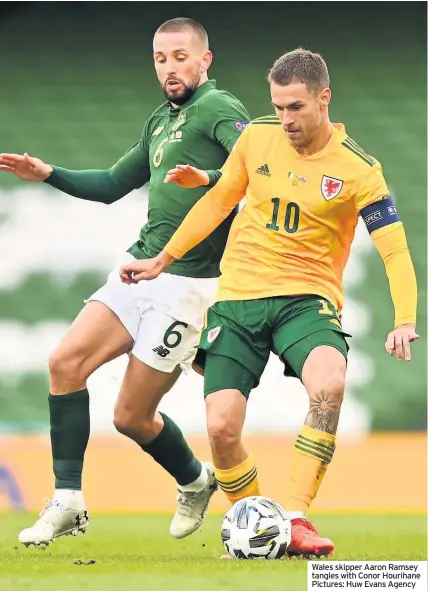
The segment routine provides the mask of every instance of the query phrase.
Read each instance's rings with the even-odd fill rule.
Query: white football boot
[[[215,478],[213,466],[209,463],[203,461],[202,466],[206,470],[207,482],[199,491],[186,490],[187,487],[180,488],[178,485],[177,505],[177,509],[170,526],[170,533],[174,538],[179,539],[183,538],[193,533],[202,525],[209,502],[212,496],[219,486]]]
[[[49,501],[46,506],[40,514],[39,518],[34,525],[21,531],[19,535],[19,542],[27,546],[33,545],[38,546],[43,544],[47,546],[58,537],[66,535],[72,535],[76,536],[79,531],[85,533],[89,523],[89,516],[80,491],[70,491],[69,499],[62,499],[62,501],[55,499]]]

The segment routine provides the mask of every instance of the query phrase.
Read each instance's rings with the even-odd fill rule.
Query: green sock
[[[170,474],[175,478],[178,484],[184,486],[196,480],[201,474],[202,468],[202,464],[195,456],[184,438],[180,429],[167,415],[160,413],[164,421],[164,427],[157,437],[149,444],[140,446],[147,453]]]
[[[66,489],[81,490],[81,485],[84,456],[89,438],[90,429],[89,398],[88,389],[63,395],[49,395],[50,423],[51,427],[50,431],[54,473],[56,489]]]

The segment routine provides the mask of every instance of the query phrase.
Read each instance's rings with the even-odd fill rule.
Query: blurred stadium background
[[[427,238],[426,147],[426,3],[296,2],[121,2],[2,2],[0,21],[0,152],[25,152],[66,168],[108,168],[138,138],[145,120],[163,99],[152,66],[152,34],[163,21],[180,15],[195,18],[207,28],[215,60],[210,73],[219,86],[241,98],[253,118],[272,112],[265,75],[277,56],[300,45],[322,53],[329,65],[333,95],[331,114],[366,151],[380,160],[406,229],[419,283],[418,343],[414,346],[412,363],[402,364],[384,354],[384,342],[394,319],[384,267],[364,228],[359,227],[346,276],[345,328],[353,334],[347,396],[340,425],[337,455],[314,507],[319,510],[381,510],[422,511],[426,505],[426,266]],[[98,288],[135,238],[146,217],[146,191],[138,191],[109,207],[73,199],[44,185],[26,184],[3,172],[0,181],[0,508],[39,508],[52,486],[48,433],[47,358],[88,295]],[[126,360],[120,359],[99,370],[90,381],[92,433],[84,478],[87,500],[92,510],[170,510],[174,501],[174,485],[133,444],[114,432],[112,425],[113,406]],[[259,461],[264,493],[281,501],[284,497],[293,440],[308,409],[305,393],[296,380],[284,380],[278,360],[272,359],[261,385],[251,396],[246,431],[250,446]],[[195,375],[184,376],[165,400],[162,407],[179,423],[199,453],[208,456],[201,379]],[[218,495],[213,507],[226,508],[225,500]],[[284,458],[278,475],[278,457]]]

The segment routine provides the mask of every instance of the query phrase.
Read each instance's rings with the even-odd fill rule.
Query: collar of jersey
[[[182,110],[188,107],[194,103],[209,91],[216,88],[216,80],[212,79],[207,81],[197,88],[195,92],[187,102],[177,108],[172,107],[170,101],[168,104],[172,113],[176,112],[177,113]]]
[[[333,130],[331,135],[326,145],[322,149],[315,153],[310,155],[303,155],[298,152],[291,144],[289,144],[298,156],[299,157],[305,160],[314,160],[323,157],[327,153],[328,153],[338,145],[342,143],[346,135],[346,131],[344,125],[341,123],[333,123]]]

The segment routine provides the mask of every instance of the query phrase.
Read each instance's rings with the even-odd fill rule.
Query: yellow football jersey
[[[218,300],[244,300],[285,295],[314,294],[326,297],[339,311],[343,304],[343,273],[349,254],[360,210],[389,194],[379,163],[365,152],[348,136],[342,124],[335,124],[329,141],[321,151],[309,156],[303,156],[294,149],[276,116],[268,116],[254,120],[243,133],[222,170],[222,178],[208,194],[212,211],[222,218],[245,197],[245,204],[233,222],[221,266]],[[165,249],[173,256],[178,257],[190,246],[177,232]],[[193,223],[199,223],[194,216]]]

